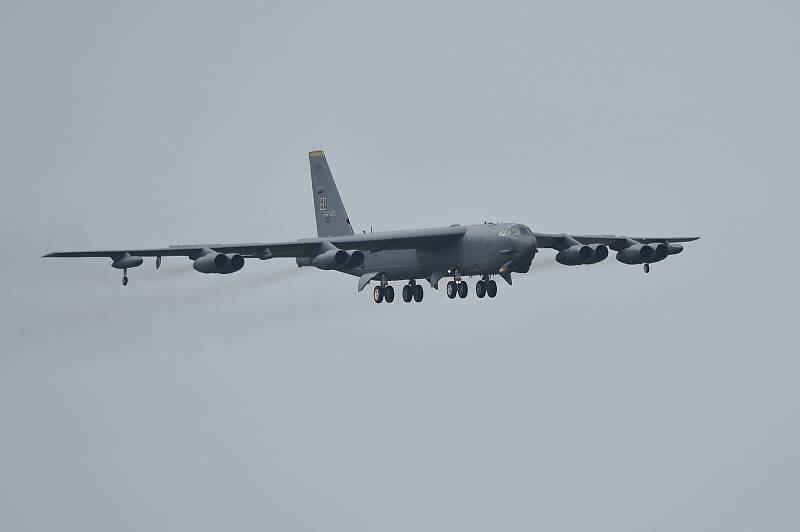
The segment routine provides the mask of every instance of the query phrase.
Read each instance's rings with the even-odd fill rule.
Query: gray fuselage
[[[361,276],[367,273],[383,273],[387,281],[398,280],[429,279],[434,272],[457,272],[461,275],[486,275],[497,274],[502,265],[513,262],[515,272],[526,273],[537,250],[535,238],[528,227],[520,224],[500,223],[488,223],[465,226],[466,231],[460,239],[441,247],[426,249],[408,249],[365,252],[364,264],[356,268],[341,270],[345,273],[356,276]],[[379,237],[381,233],[374,233],[374,237]]]

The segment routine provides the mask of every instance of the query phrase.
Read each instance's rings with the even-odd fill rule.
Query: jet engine
[[[635,244],[623,249],[617,253],[616,259],[620,262],[631,265],[637,264],[650,263],[656,254],[654,248],[649,245],[643,244]]]
[[[226,267],[218,273],[225,274],[233,273],[242,269],[245,263],[245,259],[241,255],[237,254],[229,254],[225,256],[228,258],[228,263]]]
[[[327,270],[341,270],[351,268],[355,268],[361,266],[364,262],[365,257],[363,252],[357,250],[352,252],[339,249],[331,249],[314,257],[310,264],[320,269]]]
[[[212,252],[200,257],[193,262],[193,268],[197,271],[203,273],[229,274],[242,269],[245,261],[241,255],[237,254],[225,254]]]
[[[559,252],[556,256],[557,262],[569,266],[573,266],[585,264],[593,264],[606,259],[608,255],[608,248],[601,244],[584,245],[576,244]]]
[[[677,254],[683,250],[682,246],[676,244],[656,243],[651,244],[636,244],[623,249],[617,253],[617,260],[623,263],[631,265],[638,264],[650,264],[664,260],[670,255]]]
[[[609,254],[609,251],[607,246],[600,244],[594,244],[589,246],[594,250],[593,257],[584,264],[595,264],[601,262],[607,258]]]
[[[665,259],[669,255],[668,245],[664,243],[659,243],[650,245],[654,250],[654,255],[650,262],[651,263],[658,262]]]

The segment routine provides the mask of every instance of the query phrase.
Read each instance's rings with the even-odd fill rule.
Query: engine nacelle
[[[559,252],[556,256],[556,261],[564,265],[571,266],[586,264],[591,262],[596,254],[597,245],[585,245],[577,244]],[[605,249],[606,257],[607,255],[607,249]]]
[[[656,244],[649,244],[654,249],[654,253],[653,258],[648,262],[653,263],[661,261],[667,258],[669,254],[669,249],[667,244],[663,243]]]
[[[365,256],[363,252],[358,250],[354,250],[350,255],[350,259],[348,267],[352,268],[356,268],[362,266],[365,260]]]
[[[350,259],[350,255],[344,250],[331,249],[314,257],[312,261],[312,265],[323,270],[334,270],[343,269]]]
[[[682,246],[663,243],[654,243],[652,244],[636,244],[624,249],[617,253],[617,260],[623,263],[631,265],[642,264],[652,264],[664,260],[671,254],[676,254],[682,251]]]
[[[119,269],[125,269],[137,267],[143,265],[143,258],[139,256],[132,256],[128,253],[125,254],[114,259],[112,263],[112,267]]]
[[[241,255],[237,254],[229,254],[225,256],[228,258],[228,264],[223,270],[217,273],[224,274],[228,274],[236,272],[242,269],[245,263],[245,259]]]
[[[593,257],[584,264],[595,264],[604,261],[608,257],[609,253],[608,247],[604,245],[600,244],[594,244],[589,246],[593,248],[594,253]]]
[[[221,253],[211,252],[200,257],[193,262],[193,268],[198,272],[210,274],[232,273],[241,269],[244,264],[244,259],[241,255],[235,254],[226,255]]]
[[[358,250],[351,252],[339,249],[332,249],[315,256],[311,261],[311,265],[324,270],[341,270],[358,267],[363,265],[365,258],[364,253]],[[301,265],[299,259],[297,265]]]
[[[652,262],[656,252],[654,248],[649,245],[643,244],[634,244],[618,252],[616,257],[619,262],[631,265],[648,263]]]

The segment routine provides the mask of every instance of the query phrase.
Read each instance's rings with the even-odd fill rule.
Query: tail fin
[[[309,158],[318,237],[352,235],[354,233],[325,156],[324,151],[309,151]]]

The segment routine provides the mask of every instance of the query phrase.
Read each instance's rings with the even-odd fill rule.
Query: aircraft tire
[[[395,295],[394,290],[394,289],[391,285],[387,285],[384,290],[384,301],[387,303],[392,303],[394,300]]]
[[[644,271],[645,273],[649,273],[650,271],[650,265],[648,264],[644,264]]]
[[[127,286],[128,282],[129,281],[127,276],[123,276],[122,280],[122,284],[123,286]]]
[[[374,287],[373,295],[375,303],[380,303],[383,301],[384,297],[384,292],[383,287],[379,286]]]
[[[411,301],[413,298],[413,290],[411,286],[412,285],[405,285],[402,290],[402,297],[403,301],[407,303]]]
[[[485,281],[481,280],[479,280],[476,284],[476,294],[478,298],[484,298],[486,294],[486,290],[487,290]]]
[[[453,299],[456,297],[457,293],[457,286],[455,282],[451,280],[452,281],[448,281],[446,288],[446,291],[448,298]]]
[[[486,286],[487,294],[490,298],[494,298],[496,296],[497,292],[497,285],[495,281],[491,279],[487,282],[487,288]]]
[[[466,298],[468,294],[468,286],[466,282],[464,281],[460,281],[462,282],[458,283],[457,288],[458,294],[461,299]]]
[[[413,294],[415,302],[421,302],[423,299],[424,294],[422,285],[414,285],[413,290],[414,294]]]

